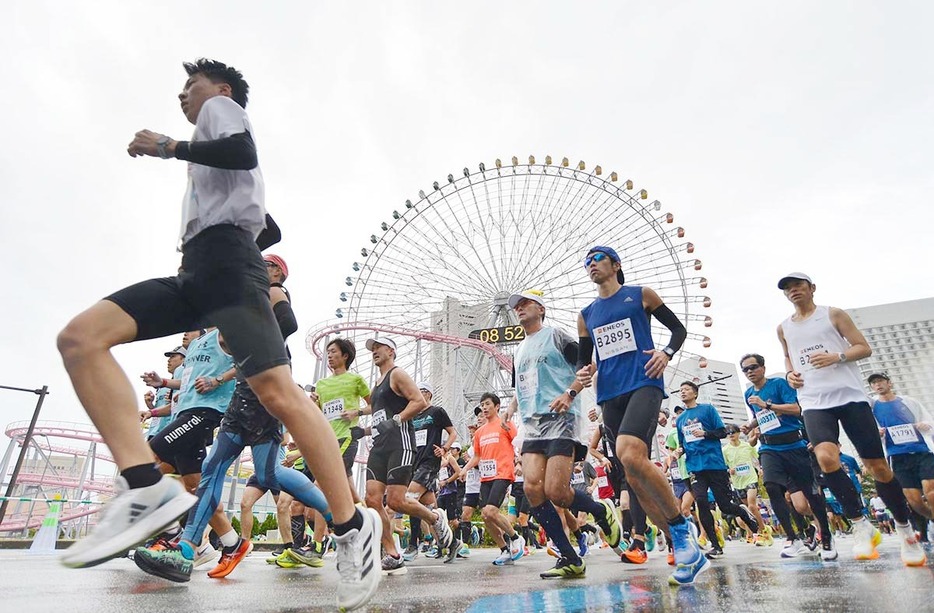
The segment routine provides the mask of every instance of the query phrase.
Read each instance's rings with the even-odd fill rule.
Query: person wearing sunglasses
[[[697,542],[696,533],[686,521],[664,475],[651,462],[649,455],[662,401],[665,397],[663,374],[670,360],[683,344],[687,333],[682,323],[652,288],[626,285],[619,255],[610,247],[597,245],[589,250],[584,260],[585,271],[598,290],[598,297],[581,312],[578,318],[579,345],[578,378],[583,387],[592,385],[595,373],[600,372],[596,389],[598,402],[602,407],[604,421],[615,441],[617,456],[622,462],[630,484],[643,507],[658,526],[665,528],[673,544],[676,569],[668,581],[673,585],[691,585],[700,573],[711,566]],[[651,331],[652,316],[670,331],[671,337],[663,349],[657,350]],[[596,365],[592,361],[596,349]]]

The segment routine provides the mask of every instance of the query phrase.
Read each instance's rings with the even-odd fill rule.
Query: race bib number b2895
[[[606,325],[594,328],[593,333],[597,354],[601,361],[625,353],[631,352],[637,349],[630,318],[626,318]]]

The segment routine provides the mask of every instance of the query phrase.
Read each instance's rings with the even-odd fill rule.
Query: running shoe
[[[439,510],[434,510],[436,520],[434,526],[438,535],[438,548],[441,549],[450,547],[453,540],[453,534],[444,512]]]
[[[382,533],[382,521],[376,510],[367,508],[360,511],[363,516],[363,525],[361,529],[353,529],[340,536],[334,536],[337,543],[337,568],[340,578],[337,590],[337,602],[339,610],[343,612],[353,610],[363,606],[371,599],[377,588],[382,574],[376,571],[374,567],[380,553],[380,541]]]
[[[447,564],[453,562],[458,556],[458,554],[463,546],[463,543],[461,539],[455,536],[451,545],[448,549],[448,552],[443,563]]]
[[[419,552],[418,548],[410,545],[403,551],[402,556],[405,562],[409,562],[413,561],[417,557]]]
[[[324,566],[322,555],[318,548],[314,544],[297,549],[287,549],[287,555],[293,561],[314,568],[320,568]]]
[[[926,565],[926,556],[924,550],[920,544],[913,528],[907,524],[903,526],[896,523],[895,528],[897,534],[901,540],[901,558],[905,565],[911,567],[920,567]]]
[[[193,563],[193,567],[198,567],[215,560],[221,555],[211,544],[210,541],[206,541],[197,551]]]
[[[669,549],[668,551],[667,558],[667,563],[670,567],[675,565],[675,559],[673,550]]]
[[[549,556],[557,558],[561,558],[562,556],[552,542],[549,541],[547,546],[546,551]]]
[[[561,557],[552,569],[539,574],[542,579],[563,578],[569,579],[578,578],[582,578],[585,576],[586,566],[583,560],[579,559],[575,561],[569,561]]]
[[[493,565],[500,566],[509,565],[513,565],[514,561],[510,552],[508,548],[501,551],[498,557],[493,561]]]
[[[821,560],[827,562],[836,560],[838,558],[838,554],[835,548],[833,538],[829,536],[826,538],[821,538],[821,544],[822,550],[820,554]]]
[[[387,554],[387,555],[382,558],[381,565],[382,574],[399,576],[407,574],[407,568],[404,561],[401,556],[397,558]]]
[[[649,552],[653,551],[655,547],[657,538],[659,532],[657,527],[653,525],[649,525],[646,531],[645,549]]]
[[[138,568],[149,574],[176,582],[189,582],[193,566],[192,561],[185,558],[177,545],[165,549],[155,550],[142,547],[137,548],[134,557],[134,561]]]
[[[513,561],[520,559],[524,554],[525,542],[522,536],[517,534],[515,539],[514,537],[509,544],[510,552]]]
[[[304,565],[291,557],[292,552],[292,548],[287,548],[276,558],[275,563],[276,567],[290,569],[299,568]]]
[[[725,545],[725,542],[723,532],[719,525],[715,527],[716,539],[718,544],[718,548],[722,549]]]
[[[604,515],[600,518],[595,518],[604,535],[606,544],[615,551],[619,549],[621,537],[621,528],[612,504],[605,500],[600,502],[604,509]]]
[[[710,545],[708,540],[705,535],[701,535],[697,540],[699,546],[704,549],[707,549]]]
[[[460,549],[457,554],[457,558],[468,559],[471,555],[471,550],[465,543]]]
[[[758,546],[772,546],[774,543],[774,539],[773,532],[770,526],[765,525],[761,535],[759,535],[756,544]]]
[[[115,496],[105,506],[93,532],[67,549],[60,558],[63,565],[75,568],[95,566],[114,558],[124,556],[128,550],[144,542],[148,537],[165,529],[197,502],[197,498],[186,491],[176,478],[163,477],[154,485],[130,490],[123,476],[115,478]]]
[[[669,584],[675,586],[692,585],[700,574],[710,568],[710,562],[704,555],[697,541],[696,528],[692,522],[685,521],[684,523],[670,526],[670,532],[674,551],[675,563],[675,570],[669,578]]]
[[[713,547],[710,551],[705,554],[708,559],[716,559],[722,557],[724,554],[724,550],[720,547]]]
[[[579,554],[581,558],[587,555],[589,549],[587,543],[586,534],[582,533],[577,537],[577,542],[579,550]]]
[[[876,548],[881,544],[882,536],[880,532],[864,517],[859,520],[853,522],[854,530],[854,540],[853,553],[856,560],[870,560],[879,558],[879,554]]]
[[[780,557],[785,558],[793,558],[798,556],[801,551],[805,548],[805,542],[798,538],[792,540],[787,542],[781,551]]]
[[[621,557],[621,562],[629,564],[645,564],[648,558],[647,553],[644,549],[636,547],[625,550]]]
[[[229,575],[252,550],[253,546],[252,542],[241,538],[236,545],[229,547],[223,547],[221,557],[217,565],[207,573],[210,578],[223,578]]]
[[[174,546],[172,538],[177,538],[178,535],[171,538],[161,535],[156,538],[147,542],[144,546],[147,549],[154,551],[161,551],[170,549]]]
[[[272,565],[277,565],[277,561],[284,555],[287,555],[288,548],[284,548],[279,550],[274,550],[269,554],[271,555],[265,559],[266,563]]]
[[[816,550],[819,544],[820,539],[818,539],[817,535],[817,531],[814,526],[809,524],[804,532],[804,545],[812,552]]]

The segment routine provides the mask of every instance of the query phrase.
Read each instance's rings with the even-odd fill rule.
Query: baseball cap
[[[813,284],[813,282],[809,276],[804,273],[798,272],[792,272],[781,278],[778,283],[778,289],[784,290],[788,282],[795,280],[802,280],[806,281],[810,284]]]
[[[684,411],[686,407],[679,405],[673,409],[674,414],[678,414]]]
[[[868,377],[867,381],[870,385],[875,381],[882,379],[883,380],[890,381],[890,377],[885,373],[873,373]]]
[[[170,351],[164,353],[165,357],[169,357],[175,354],[181,355],[183,357],[187,357],[187,349],[183,346],[180,345]]]
[[[394,350],[398,350],[396,344],[391,338],[385,337],[380,337],[378,338],[372,338],[367,340],[365,344],[367,350],[372,351],[377,344],[387,346]]]
[[[523,300],[530,300],[544,307],[543,292],[539,290],[528,289],[530,290],[525,290],[520,293],[511,295],[508,301],[508,306],[513,309]]]
[[[286,263],[282,257],[274,254],[269,254],[264,257],[265,262],[271,263],[279,267],[282,272],[283,278],[285,280],[288,276],[288,267]]]
[[[610,257],[613,262],[621,263],[621,260],[617,252],[612,248],[607,246],[595,245],[587,253],[588,256],[593,253],[600,252]],[[625,277],[623,271],[620,269],[617,273],[617,280],[621,285],[625,284]]]
[[[457,442],[453,442],[451,446],[451,449],[458,449],[458,450],[462,449],[462,447],[461,443]]]
[[[424,382],[420,382],[416,384],[418,385],[417,386],[420,391],[426,391],[432,394],[433,396],[434,392],[433,387],[429,384]]]

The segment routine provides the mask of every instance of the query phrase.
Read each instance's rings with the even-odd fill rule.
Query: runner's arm
[[[671,332],[671,337],[666,347],[670,352],[661,351],[668,357],[668,352],[672,355],[681,349],[687,335],[687,331],[683,324],[667,305],[665,305],[661,298],[655,291],[648,287],[643,287],[643,304],[648,313],[654,317]]]
[[[406,399],[408,403],[403,411],[399,414],[402,421],[407,421],[412,419],[428,406],[422,394],[415,383],[407,373],[398,369],[393,369],[390,373],[390,386],[393,391],[400,396]]]
[[[257,167],[258,159],[255,144],[249,130],[244,132],[213,140],[201,141],[170,141],[166,148],[171,154],[174,142],[174,156],[178,159],[216,168],[232,170],[251,170]]]
[[[277,322],[284,340],[297,331],[298,327],[296,318],[286,294],[280,287],[270,287],[270,299]]]

